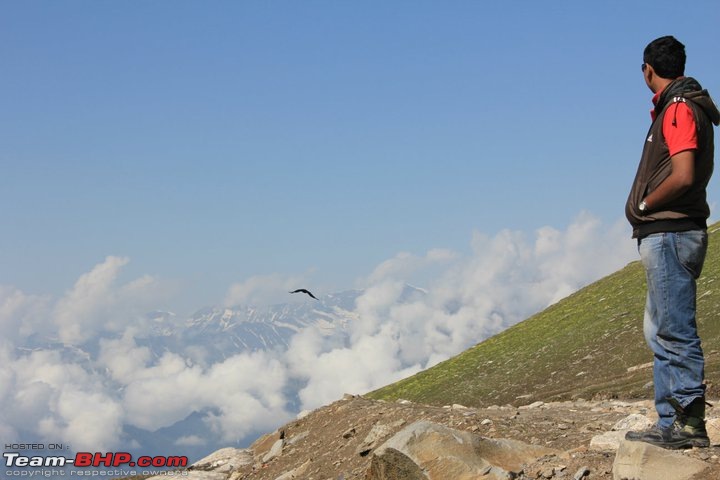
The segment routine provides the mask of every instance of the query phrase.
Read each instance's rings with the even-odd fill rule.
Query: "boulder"
[[[647,429],[653,426],[655,424],[651,419],[644,415],[638,414],[632,414],[619,421],[613,426],[612,431],[638,431]]]
[[[706,427],[710,441],[712,446],[720,446],[720,418],[711,418],[706,420]]]
[[[690,480],[696,475],[705,470],[709,465],[702,461],[691,458],[681,453],[661,448],[642,442],[635,442],[622,440],[613,465],[613,480]]]
[[[252,450],[229,448],[223,448],[194,463],[189,467],[187,471],[182,472],[182,478],[189,480],[226,480],[231,473],[239,468],[254,463]],[[165,472],[164,474],[150,477],[148,480],[167,480],[168,476]]]
[[[559,452],[543,447],[526,444],[518,441],[486,438],[467,432],[453,429],[427,421],[419,421],[410,425],[393,436],[374,452],[366,480],[445,480],[451,478],[455,480],[468,480],[480,477],[486,480],[504,480],[516,477],[523,468],[522,465],[533,462],[546,455],[557,455]]]
[[[383,424],[379,423],[375,424],[365,438],[356,449],[356,453],[362,456],[366,456],[368,454],[376,447],[387,437],[393,433],[396,429],[402,426],[406,422],[403,420],[399,420],[391,424]]]
[[[252,451],[245,449],[227,448],[223,448],[194,463],[190,468],[191,470],[208,471],[219,473],[226,473],[245,465],[249,465],[253,463],[253,456]]]
[[[279,439],[274,443],[269,452],[266,453],[262,458],[262,463],[267,463],[281,455],[285,444],[285,439]]]
[[[627,431],[637,431],[644,430],[651,427],[654,423],[651,419],[644,415],[638,414],[632,414],[617,422],[613,427],[611,431],[595,436],[591,439],[590,446],[590,450],[603,451],[617,451],[621,443],[624,439]]]
[[[262,461],[262,458],[269,453],[277,441],[285,438],[285,432],[283,429],[279,429],[271,433],[266,434],[257,439],[250,447],[254,454],[256,461]]]
[[[593,437],[590,442],[590,450],[608,452],[617,451],[621,443],[624,439],[626,431],[610,431]]]

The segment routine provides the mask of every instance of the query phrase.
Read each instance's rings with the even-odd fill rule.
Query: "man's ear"
[[[650,64],[646,63],[646,67],[643,73],[647,86],[651,88],[652,91],[652,85],[656,75],[653,68]]]

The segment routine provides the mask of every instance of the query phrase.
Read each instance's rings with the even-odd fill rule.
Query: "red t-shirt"
[[[671,104],[667,108],[663,121],[663,134],[671,157],[683,151],[697,149],[697,138],[696,125],[692,110],[685,102],[676,102]],[[659,91],[653,98],[653,103],[656,104],[662,91]],[[652,110],[651,115],[654,121],[656,111]]]

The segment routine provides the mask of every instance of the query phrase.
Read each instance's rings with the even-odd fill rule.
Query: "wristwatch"
[[[647,205],[645,201],[646,200],[642,200],[638,207],[641,213],[642,212],[646,212],[648,209]]]

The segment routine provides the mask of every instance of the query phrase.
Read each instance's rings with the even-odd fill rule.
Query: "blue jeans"
[[[704,396],[704,358],[696,322],[696,280],[701,273],[707,249],[707,234],[703,229],[685,232],[652,234],[642,239],[639,244],[639,251],[647,279],[647,297],[644,321],[644,336],[654,355],[654,374],[655,404],[659,417],[658,426],[664,428],[671,426],[675,417],[675,410],[668,401],[669,397],[674,398],[684,408],[695,399]]]

